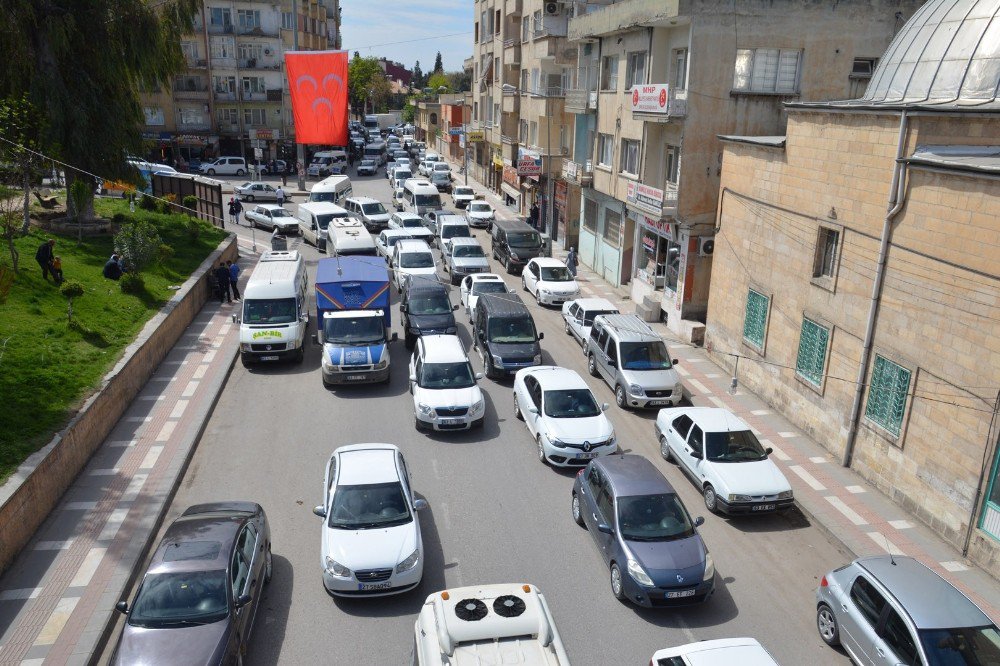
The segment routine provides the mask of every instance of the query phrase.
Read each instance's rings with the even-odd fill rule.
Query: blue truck
[[[394,332],[390,337],[391,317],[388,272],[383,262],[373,257],[326,257],[318,262],[316,282],[317,324],[317,342],[323,346],[321,368],[324,387],[342,384],[389,382],[390,361],[387,343],[398,338]]]

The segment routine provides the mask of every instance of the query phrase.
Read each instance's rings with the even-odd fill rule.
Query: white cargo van
[[[442,205],[440,194],[437,188],[428,181],[422,179],[418,180],[411,178],[404,183],[404,199],[407,209],[421,216],[428,212],[441,209]]]
[[[351,217],[333,219],[327,227],[328,240],[326,247],[327,254],[335,255],[362,255],[377,256],[377,250],[374,240],[361,221]]]
[[[324,253],[327,249],[327,232],[328,226],[332,220],[337,219],[350,218],[349,212],[340,206],[324,201],[317,202],[307,202],[299,205],[297,211],[300,234],[305,241],[313,244],[320,251]]]
[[[345,175],[330,176],[315,184],[310,190],[308,202],[327,202],[339,205],[342,205],[343,201],[353,193],[352,184],[349,177]]]
[[[315,153],[307,169],[307,175],[310,177],[325,177],[332,174],[342,174],[346,170],[348,161],[346,151],[337,149],[339,150],[320,151]]]
[[[240,354],[243,364],[291,359],[300,363],[304,355],[304,343],[309,320],[308,301],[308,280],[304,261],[298,251],[266,251],[262,256],[243,290],[242,315],[235,315],[240,326]]]

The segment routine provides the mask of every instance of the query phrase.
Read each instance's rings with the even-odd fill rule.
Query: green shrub
[[[172,258],[174,254],[174,248],[167,244],[161,243],[158,248],[157,253],[157,263],[164,264]]]
[[[156,262],[161,241],[160,237],[155,227],[149,222],[142,220],[136,220],[131,224],[126,225],[114,236],[114,244],[124,259],[124,263],[129,271],[139,272]]]
[[[198,200],[196,196],[192,195],[188,195],[183,198],[183,205],[187,210],[183,211],[192,216],[196,215]]]
[[[67,281],[59,288],[62,295],[67,298],[68,303],[67,316],[68,321],[72,322],[73,309],[72,305],[74,299],[82,296],[85,292],[83,285],[75,281]]]
[[[191,217],[187,222],[187,233],[192,243],[196,243],[200,236],[202,228],[201,222],[197,218]]]
[[[147,211],[153,211],[157,210],[157,202],[152,197],[147,194],[143,194],[140,200],[139,205],[140,208]]]
[[[124,294],[141,295],[145,290],[145,283],[140,273],[124,273],[119,281],[121,290]]]
[[[129,217],[122,213],[115,213],[112,218],[113,225],[119,228],[123,226],[130,221]]]

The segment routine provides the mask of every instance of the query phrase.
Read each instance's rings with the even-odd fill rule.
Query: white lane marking
[[[214,359],[217,353],[215,350],[211,350],[206,352],[203,359],[203,363],[211,363]]]
[[[106,552],[106,548],[100,547],[96,547],[90,549],[80,567],[74,577],[69,584],[70,587],[84,586],[88,585],[101,562]]]
[[[154,396],[140,396],[138,400],[145,401],[155,401],[164,400],[166,396],[160,395]]]
[[[881,533],[872,531],[866,533],[878,547],[888,554],[899,555],[906,555],[903,551]]]
[[[960,562],[954,561],[947,561],[939,563],[946,570],[950,572],[959,572],[968,570],[967,566]]]
[[[761,439],[760,443],[766,448],[770,447],[772,449],[773,453],[779,460],[785,461],[789,461],[792,459],[784,451],[775,445],[769,440],[765,439]]]
[[[846,486],[845,489],[849,492],[853,494],[859,494],[867,492],[863,487],[855,485],[850,486]]]
[[[133,475],[129,482],[129,484],[119,500],[119,504],[134,501],[137,497],[149,475],[140,473]]]
[[[708,396],[708,400],[718,407],[723,409],[727,409],[726,405],[718,396]]]
[[[190,398],[194,394],[198,387],[199,382],[195,380],[191,380],[186,386],[182,393],[182,397],[186,398]]]
[[[220,348],[224,340],[224,336],[217,336],[212,344],[212,349],[216,349]]]
[[[809,458],[810,462],[817,464],[824,464],[829,462],[827,458],[822,456],[815,456]]]
[[[120,508],[112,511],[104,527],[98,537],[99,542],[113,540],[125,519],[129,510],[128,508]]]
[[[827,496],[824,498],[855,525],[863,525],[868,524],[866,520],[857,513],[836,496]]]
[[[223,336],[224,336],[231,330],[232,324],[231,322],[224,324],[221,328],[220,326],[219,334]]]
[[[177,424],[177,421],[166,421],[161,428],[161,429],[156,438],[156,442],[163,442],[168,441],[174,430]]]
[[[150,448],[139,467],[140,470],[149,470],[153,468],[163,450],[164,446],[154,446]]]
[[[50,615],[35,641],[33,646],[50,645],[54,643],[61,632],[73,611],[80,597],[69,597],[60,599],[57,603],[56,607]]]
[[[697,389],[700,394],[707,395],[711,395],[712,392],[700,382],[696,379],[692,378],[688,378],[687,384]]]
[[[683,377],[688,377],[690,376],[690,372],[684,368],[679,365],[677,365],[673,367],[677,372],[677,373]]]
[[[97,505],[97,501],[75,501],[69,502],[63,505],[63,510],[76,511],[78,510],[87,511],[94,509]]]
[[[799,434],[795,432],[785,431],[784,432],[780,432],[778,433],[780,437],[785,438],[791,438],[799,436],[797,435]]]
[[[912,523],[906,520],[891,520],[887,522],[894,528],[898,530],[910,529],[914,526]]]
[[[38,587],[34,588],[25,588],[5,590],[0,593],[0,601],[23,600],[37,598],[40,593],[43,589],[42,587]]]
[[[761,416],[766,415],[771,413],[770,410],[765,409],[761,409],[759,410],[753,410],[752,409],[751,414],[755,416]]]
[[[150,416],[130,416],[125,418],[125,421],[130,422],[150,422],[153,418]]]
[[[139,439],[133,439],[131,440],[120,440],[110,441],[106,444],[111,447],[134,447],[138,440]]]
[[[65,550],[71,547],[73,540],[54,541],[38,541],[32,550]]]
[[[119,473],[119,468],[102,468],[100,469],[94,469],[89,472],[89,475],[98,476],[106,476],[115,475]]]
[[[200,364],[195,370],[192,376],[193,379],[199,379],[203,378],[207,371],[210,365],[204,364]]]
[[[813,489],[819,491],[826,490],[826,487],[821,483],[807,471],[800,466],[794,465],[789,468],[801,478],[806,483]]]
[[[183,414],[188,404],[189,400],[178,400],[168,418],[175,419],[179,419]]]
[[[432,457],[431,462],[433,471],[435,478],[440,479],[441,477],[436,459]]]

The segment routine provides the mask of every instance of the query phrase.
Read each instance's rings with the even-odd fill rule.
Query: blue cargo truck
[[[324,386],[354,383],[389,382],[390,361],[387,343],[398,338],[394,332],[390,338],[391,317],[388,273],[384,263],[372,257],[322,258],[318,263],[316,282],[317,324],[317,342],[323,346],[321,370]]]

